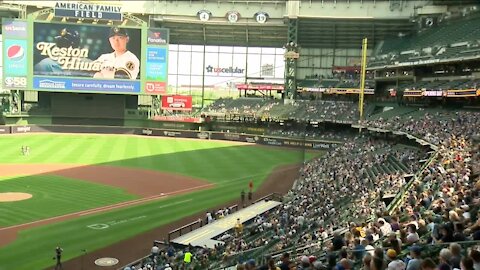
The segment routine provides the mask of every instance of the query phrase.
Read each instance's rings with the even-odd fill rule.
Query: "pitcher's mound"
[[[32,196],[33,195],[28,193],[14,192],[8,192],[4,193],[0,193],[0,202],[11,202],[25,200],[30,199]]]

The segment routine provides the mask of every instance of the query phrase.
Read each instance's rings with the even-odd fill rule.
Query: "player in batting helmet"
[[[62,48],[66,48],[71,47],[76,48],[79,46],[80,42],[80,36],[78,32],[79,31],[73,31],[69,29],[65,28],[60,31],[59,35],[55,37],[56,46]]]
[[[74,31],[68,28],[64,28],[59,31],[58,35],[54,37],[56,47],[61,48],[70,48],[68,47],[77,48],[80,46],[80,36],[78,31]],[[65,75],[65,72],[57,61],[52,59],[48,57],[45,57],[36,64],[35,63],[34,69],[35,75]]]

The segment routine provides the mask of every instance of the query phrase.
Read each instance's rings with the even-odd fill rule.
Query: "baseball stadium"
[[[1,31],[0,142],[0,270],[317,270],[480,270],[480,0],[250,0],[54,1],[4,0],[0,2]]]

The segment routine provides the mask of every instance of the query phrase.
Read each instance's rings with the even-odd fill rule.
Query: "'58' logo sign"
[[[5,87],[15,87],[26,88],[27,86],[27,78],[25,77],[5,77],[4,82]]]

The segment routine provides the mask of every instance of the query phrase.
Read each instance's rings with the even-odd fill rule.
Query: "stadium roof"
[[[451,6],[460,5],[466,5],[479,4],[479,1],[477,0],[433,0],[432,4],[435,5],[447,5]]]
[[[315,47],[319,48],[323,47],[330,48],[334,47],[341,48],[357,48],[361,47],[361,40],[366,37],[369,39],[369,44],[373,46],[379,41],[383,40],[388,37],[393,37],[397,36],[399,32],[408,33],[414,30],[414,25],[408,20],[391,20],[357,19],[299,19],[299,38],[298,43],[303,47]]]
[[[397,36],[399,32],[408,33],[414,30],[414,24],[408,20],[385,20],[363,19],[326,19],[300,18],[298,22],[298,42],[302,47],[323,48],[356,48],[361,47],[361,40],[365,37],[369,38],[372,47],[379,41],[389,37],[393,37]],[[233,45],[258,47],[262,46],[271,47],[281,47],[287,42],[287,24],[282,21],[278,21],[274,24],[260,25],[247,25],[249,24],[237,25],[188,23],[164,21],[162,22],[156,22],[158,27],[165,27],[170,29],[170,42],[175,44],[212,45]]]

